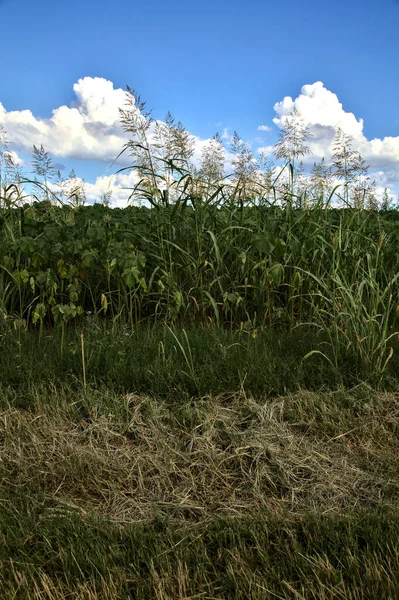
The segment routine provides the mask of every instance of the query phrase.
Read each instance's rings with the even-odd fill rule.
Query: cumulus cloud
[[[79,80],[73,87],[76,97],[71,107],[63,106],[53,109],[51,118],[41,119],[33,115],[30,110],[14,111],[8,111],[0,102],[0,123],[3,124],[14,147],[20,151],[30,151],[33,144],[42,145],[55,157],[79,159],[92,159],[107,162],[111,161],[118,155],[126,141],[126,137],[119,123],[119,109],[125,105],[125,92],[121,89],[114,89],[112,82],[102,78],[85,77]]]
[[[110,205],[114,207],[122,207],[126,206],[130,203],[129,198],[135,185],[139,182],[139,178],[136,172],[132,171],[131,172],[121,173],[111,176],[99,176],[94,183],[85,183],[84,187],[87,202],[91,204],[95,202],[100,202],[108,195],[110,201]]]
[[[336,94],[326,89],[321,81],[311,84],[303,85],[300,95],[294,100],[288,96],[274,105],[274,109],[278,116],[272,120],[278,127],[282,127],[285,119],[291,112],[295,106],[299,111],[306,124],[335,129],[340,127],[347,133],[356,138],[362,133],[363,127],[363,119],[357,119],[353,113],[346,112],[343,107]]]
[[[50,118],[45,119],[37,118],[30,110],[8,111],[0,102],[0,122],[5,128],[14,148],[19,151],[30,152],[34,143],[38,146],[43,145],[52,156],[80,160],[95,160],[103,162],[113,162],[121,151],[128,138],[120,124],[119,109],[124,107],[126,103],[125,90],[115,89],[112,82],[102,78],[83,77],[73,87],[76,98],[69,107],[65,105],[54,109]],[[195,159],[198,160],[203,145],[208,141],[192,135],[195,149]],[[224,140],[230,137],[226,128],[223,133]],[[130,163],[126,153],[124,162]],[[151,129],[149,135],[151,139]]]
[[[112,82],[102,78],[84,77],[74,84],[75,99],[69,107],[65,105],[54,109],[50,118],[37,118],[30,110],[8,111],[0,102],[0,124],[3,125],[14,149],[19,152],[31,152],[33,144],[44,147],[54,158],[67,158],[77,160],[94,160],[110,164],[114,161],[121,151],[128,138],[121,127],[119,109],[126,106],[125,90],[115,89]],[[210,140],[191,135],[194,146],[194,163],[198,166],[202,148]],[[126,152],[118,161],[119,165],[127,166],[132,161]],[[150,141],[154,130],[155,122],[148,133]],[[226,128],[223,133],[224,140],[230,137]]]
[[[283,128],[286,117],[290,114],[294,107],[298,109],[311,134],[309,144],[313,155],[307,158],[308,163],[323,157],[330,158],[332,151],[332,145],[337,128],[340,128],[353,138],[353,149],[360,151],[372,171],[384,171],[387,184],[395,185],[399,183],[399,137],[390,137],[367,139],[363,131],[364,124],[363,119],[357,117],[352,113],[345,110],[337,95],[326,88],[322,82],[318,81],[312,84],[303,85],[301,92],[295,100],[288,96],[273,106],[277,116],[272,120],[279,128]]]
[[[5,128],[11,141],[12,150],[20,155],[31,151],[33,144],[43,145],[55,159],[92,160],[110,164],[119,154],[128,139],[120,126],[119,109],[125,106],[126,99],[124,90],[115,87],[111,81],[97,77],[84,77],[76,82],[73,87],[75,98],[71,105],[55,108],[49,118],[38,118],[29,109],[18,111],[8,111],[0,102],[0,122]],[[335,93],[327,89],[321,81],[303,86],[299,95],[295,98],[287,96],[273,106],[276,114],[273,123],[280,129],[284,126],[284,122],[294,107],[298,108],[311,133],[310,146],[313,154],[304,160],[310,165],[324,156],[328,160],[331,155],[333,142],[338,126],[354,138],[353,148],[361,152],[380,186],[393,186],[399,184],[399,137],[388,137],[368,140],[364,134],[364,124],[362,119],[345,110]],[[90,191],[91,197],[104,193],[111,177],[107,176],[97,179]],[[202,148],[208,141],[192,135],[195,150],[193,160],[198,167]],[[118,175],[112,179],[115,190],[123,187],[127,182]],[[227,146],[231,140],[231,129],[225,127],[221,136]],[[119,202],[124,202],[130,192],[121,190],[114,193]],[[274,147],[268,145],[259,149],[271,156]],[[257,131],[270,132],[272,127],[260,124]],[[119,164],[127,165],[131,162],[126,154]],[[227,169],[232,159],[226,151]]]

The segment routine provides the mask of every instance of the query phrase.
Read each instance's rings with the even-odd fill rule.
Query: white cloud
[[[97,177],[95,183],[85,183],[84,187],[86,198],[88,203],[101,202],[101,198],[108,193],[110,193],[110,205],[116,207],[123,207],[133,202],[129,198],[135,185],[139,182],[139,178],[136,172],[132,171],[131,172],[121,173],[111,176],[105,176]]]
[[[286,116],[288,116],[295,106],[300,112],[306,124],[336,129],[340,127],[347,133],[356,138],[361,134],[363,127],[363,119],[357,120],[353,113],[346,112],[338,99],[337,95],[325,88],[323,83],[319,81],[313,84],[304,85],[301,90],[301,94],[294,100],[288,96],[274,105],[274,109],[278,116],[272,120],[278,127],[282,126]]]
[[[114,89],[112,82],[102,78],[85,77],[74,84],[73,88],[76,95],[76,100],[71,107],[63,106],[53,109],[51,118],[43,119],[35,117],[30,110],[14,111],[7,111],[0,102],[0,123],[4,125],[12,144],[17,150],[30,151],[33,144],[42,145],[55,157],[82,159],[92,159],[108,162],[112,161],[120,152],[126,139],[119,122],[119,109],[125,105],[125,92],[121,89]]]
[[[345,111],[336,94],[325,88],[322,82],[320,81],[302,86],[301,92],[295,100],[288,96],[273,106],[277,115],[272,121],[281,129],[285,119],[295,106],[299,111],[312,136],[309,145],[313,153],[305,160],[310,163],[323,157],[330,158],[332,151],[332,145],[338,126],[346,133],[353,137],[353,149],[360,151],[366,161],[370,166],[370,171],[383,171],[386,176],[386,184],[395,185],[399,183],[399,137],[390,137],[368,140],[363,131],[364,124],[361,118],[357,118],[353,113]]]
[[[271,145],[267,145],[269,146],[259,147],[258,146],[257,151],[258,153],[262,153],[266,156],[272,156],[273,154],[273,146]]]
[[[61,106],[53,110],[50,118],[37,118],[30,110],[8,111],[0,102],[0,124],[4,125],[11,142],[12,151],[20,155],[31,151],[33,144],[44,146],[57,159],[67,158],[77,160],[94,160],[111,164],[122,149],[127,139],[120,125],[119,108],[124,107],[126,99],[124,90],[114,87],[113,83],[103,78],[84,77],[74,84],[75,101],[69,106]],[[353,148],[361,152],[380,185],[393,186],[399,184],[399,137],[388,136],[382,139],[367,139],[363,132],[364,125],[362,119],[345,110],[337,95],[326,88],[322,82],[303,85],[299,95],[294,99],[288,96],[274,105],[276,115],[272,122],[280,129],[295,105],[311,131],[310,146],[313,154],[305,159],[309,165],[324,156],[329,159],[336,131],[339,126],[354,139]],[[195,147],[194,162],[198,167],[202,147],[208,141],[192,135]],[[97,178],[90,191],[93,198],[110,181],[111,177]],[[231,129],[224,128],[221,138],[227,145],[231,140]],[[116,190],[126,183],[121,174],[112,180]],[[129,193],[123,190],[115,192],[118,201],[124,202]],[[260,125],[257,131],[268,132],[273,129],[266,125]],[[272,154],[272,146],[261,148],[268,156]],[[226,151],[227,169],[232,159]],[[126,165],[130,162],[127,156],[120,164]]]
[[[114,89],[112,82],[102,78],[84,77],[72,86],[76,97],[71,107],[63,106],[53,109],[50,119],[41,119],[34,116],[30,110],[14,111],[7,111],[0,102],[0,124],[4,125],[12,145],[18,150],[30,153],[33,145],[42,146],[54,157],[82,160],[89,159],[109,163],[113,162],[120,152],[127,140],[127,135],[123,132],[120,122],[119,108],[123,108],[127,100],[123,89]],[[195,149],[194,162],[198,163],[202,147],[208,141],[192,135]],[[128,165],[130,161],[126,153],[124,160],[118,162]],[[230,137],[226,127],[222,136],[225,140]],[[149,135],[151,139],[151,129]]]
[[[12,161],[15,166],[19,166],[21,167],[25,164],[23,159],[14,151],[13,150],[9,150],[8,153],[9,154]]]
[[[51,118],[43,119],[36,117],[30,110],[8,111],[0,102],[0,123],[4,126],[13,147],[19,151],[31,153],[33,144],[44,147],[53,157],[80,160],[95,160],[111,164],[121,151],[128,138],[121,127],[119,109],[124,107],[126,103],[125,90],[115,89],[112,82],[102,78],[84,77],[73,85],[76,98],[70,107],[64,105],[53,110]],[[195,150],[193,161],[198,167],[202,148],[210,140],[191,135]],[[126,152],[117,164],[125,166],[130,164],[131,160]],[[229,131],[224,128],[223,139],[229,138]],[[148,131],[150,140],[153,132],[153,127]],[[100,177],[95,185],[99,185]]]

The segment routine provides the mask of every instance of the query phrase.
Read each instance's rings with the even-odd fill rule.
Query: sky
[[[277,2],[246,0],[204,0],[200,2],[148,0],[144,3],[133,0],[0,0],[0,122],[8,133],[11,147],[28,171],[32,144],[45,146],[64,175],[72,168],[87,181],[89,201],[93,200],[112,185],[116,203],[123,203],[129,193],[119,188],[130,185],[129,173],[112,178],[118,165],[110,166],[126,141],[119,125],[118,108],[123,104],[126,85],[138,90],[156,119],[163,119],[169,110],[195,138],[197,149],[217,131],[225,134],[225,144],[235,129],[255,152],[261,147],[269,152],[278,138],[284,118],[296,105],[312,132],[310,163],[329,154],[336,129],[340,127],[354,138],[354,148],[362,152],[380,190],[387,187],[397,195],[399,188],[399,0],[338,0],[328,3],[314,0]]]

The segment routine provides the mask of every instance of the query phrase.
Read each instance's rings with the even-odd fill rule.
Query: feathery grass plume
[[[284,161],[290,167],[289,176],[289,190],[292,195],[294,189],[294,184],[296,172],[295,171],[296,160],[300,157],[302,157],[312,153],[307,143],[310,133],[308,126],[306,126],[297,107],[295,105],[290,114],[285,117],[279,137],[279,141],[275,144],[273,149],[276,159]]]

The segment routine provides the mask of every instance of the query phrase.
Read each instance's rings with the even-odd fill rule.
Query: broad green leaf
[[[269,272],[269,276],[272,281],[277,285],[281,285],[279,284],[283,281],[284,273],[284,268],[282,264],[280,263],[275,263],[270,267]]]

